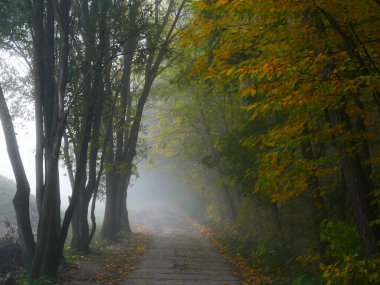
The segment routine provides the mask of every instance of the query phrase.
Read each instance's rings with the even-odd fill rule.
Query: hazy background
[[[31,121],[26,123],[24,127],[16,126],[17,140],[20,152],[24,166],[30,185],[32,194],[35,194],[35,161],[34,157],[35,153],[35,134],[34,130],[35,126],[33,121]],[[0,125],[0,174],[10,179],[14,180],[14,176],[10,161],[8,155],[5,142],[3,131],[1,124]],[[60,167],[60,173],[61,193],[62,201],[63,205],[67,205],[67,197],[71,195],[71,189],[68,177],[66,171],[64,167]]]
[[[163,158],[159,157],[154,159],[154,164],[149,163],[148,159],[139,164],[139,177],[133,176],[128,194],[128,209],[132,215],[131,218],[133,223],[133,215],[137,214],[143,211],[150,211],[156,208],[171,207],[188,211],[193,211],[194,198],[191,194],[191,189],[186,185],[181,182],[180,175],[167,165],[171,164]],[[17,127],[17,136],[19,148],[31,188],[31,192],[35,195],[35,172],[34,159],[35,151],[34,122],[29,122],[26,127],[21,128]],[[0,126],[0,174],[10,179],[14,180],[14,176],[7,152],[2,128]],[[60,171],[61,199],[61,208],[63,212],[68,205],[68,198],[71,194],[71,188],[65,167],[61,164]],[[102,202],[98,200],[96,214],[98,222],[102,222],[104,210],[104,198]]]
[[[138,164],[138,169],[139,175],[132,177],[131,186],[128,193],[128,208],[131,213],[136,213],[143,210],[148,210],[156,206],[165,204],[165,207],[182,207],[188,210],[193,207],[194,199],[189,188],[182,183],[178,173],[172,168],[167,167],[170,163],[162,157],[152,157],[153,153],[148,153],[148,158]],[[32,94],[30,83],[25,85],[19,78],[27,75],[28,71],[27,65],[18,57],[1,51],[0,56],[0,77],[11,113],[17,114],[13,119],[19,148],[22,159],[30,185],[32,194],[35,194],[35,124],[33,120],[33,103],[30,96],[28,99],[24,99]],[[0,174],[10,179],[14,180],[14,176],[7,152],[3,131],[0,122]],[[71,187],[65,166],[60,163],[61,209],[63,211],[68,207],[68,197],[71,196]],[[153,126],[157,121],[153,111],[146,110],[143,119],[143,125],[148,126]],[[150,145],[154,143],[154,133],[150,127],[144,127],[141,136],[143,136],[146,143]],[[99,223],[103,219],[104,207],[104,198],[103,201],[98,201],[96,215]],[[153,160],[154,164],[149,162]]]

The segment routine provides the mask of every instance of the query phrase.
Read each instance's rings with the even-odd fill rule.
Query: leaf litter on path
[[[131,271],[135,269],[134,265],[136,261],[148,248],[151,241],[150,235],[145,233],[133,233],[121,237],[117,243],[107,243],[103,241],[98,241],[94,246],[90,254],[80,259],[68,271],[61,272],[57,285],[82,284],[86,285],[109,284],[119,284],[123,282],[125,278]]]

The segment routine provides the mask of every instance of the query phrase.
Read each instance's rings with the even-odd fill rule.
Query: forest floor
[[[239,284],[239,279],[236,272],[233,274],[230,267],[225,263],[222,255],[218,252],[205,235],[201,233],[193,223],[184,217],[177,210],[163,207],[153,210],[145,211],[131,217],[131,220],[139,224],[131,226],[135,233],[122,239],[120,243],[109,245],[96,244],[93,253],[85,257],[79,257],[74,268],[62,274],[61,281],[57,284],[115,284],[148,285],[235,285]]]

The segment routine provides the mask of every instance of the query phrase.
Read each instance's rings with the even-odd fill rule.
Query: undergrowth
[[[275,242],[271,243],[258,243],[248,235],[243,235],[234,228],[228,225],[209,228],[196,224],[200,231],[210,237],[214,244],[226,257],[227,262],[234,266],[243,280],[241,284],[252,285],[325,285],[367,285],[380,284],[380,254],[367,259],[362,256],[359,237],[354,227],[348,225],[342,222],[324,221],[321,225],[320,241],[325,247],[325,251],[322,257],[316,252],[310,252],[304,255],[296,255],[286,243]]]

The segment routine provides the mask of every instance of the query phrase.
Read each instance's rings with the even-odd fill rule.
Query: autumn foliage
[[[375,269],[377,265],[380,235],[379,209],[380,185],[379,169],[380,155],[379,141],[380,89],[379,79],[380,49],[380,3],[374,0],[356,1],[308,1],[199,0],[193,3],[188,27],[183,31],[180,44],[183,57],[175,72],[176,83],[186,95],[181,94],[170,100],[172,114],[162,117],[161,122],[172,122],[169,127],[162,126],[162,130],[182,130],[177,141],[165,146],[172,152],[196,153],[208,169],[214,169],[219,177],[219,194],[207,192],[215,202],[215,195],[224,196],[225,207],[220,214],[232,207],[238,208],[230,223],[211,206],[208,212],[217,223],[239,225],[239,219],[249,219],[254,207],[273,208],[277,213],[278,231],[287,227],[281,209],[293,204],[301,214],[307,207],[316,245],[307,259],[315,275],[321,275],[328,284],[370,284],[380,281]],[[354,250],[345,249],[336,254],[335,239],[348,244],[350,238],[356,240],[351,246],[359,246]],[[229,204],[225,186],[239,198]],[[242,202],[247,196],[256,203]],[[289,235],[285,233],[284,243],[289,243]],[[199,144],[191,144],[195,137],[199,139]],[[184,144],[193,147],[184,149]]]

